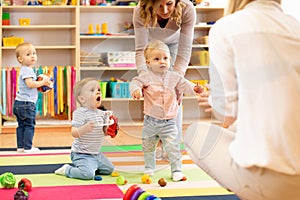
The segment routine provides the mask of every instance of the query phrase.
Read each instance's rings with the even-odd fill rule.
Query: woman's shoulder
[[[184,9],[185,10],[194,10],[195,8],[193,4],[190,0],[181,0],[180,2],[184,3],[186,5]]]
[[[190,0],[181,0],[180,2],[184,4],[183,8],[182,9],[182,17],[183,21],[190,21],[191,19],[195,20],[196,16],[196,10],[193,4]]]

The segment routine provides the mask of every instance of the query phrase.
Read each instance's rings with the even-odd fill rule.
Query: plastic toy
[[[32,184],[30,180],[26,178],[22,178],[18,183],[18,186],[19,190],[23,190],[27,192],[29,192],[31,190],[32,186]]]
[[[128,181],[122,176],[118,176],[116,180],[116,184],[122,186],[120,185],[125,185]]]
[[[7,172],[3,173],[0,177],[0,181],[1,185],[5,188],[13,188],[15,187],[16,179],[13,173],[10,172]]]
[[[156,196],[149,193],[138,186],[138,185],[135,184],[129,187],[124,195],[123,200],[161,200],[160,198],[156,197]]]
[[[106,35],[107,33],[108,35],[108,24],[106,23],[102,23],[101,27],[102,31],[102,34]]]
[[[167,182],[165,178],[161,178],[158,180],[158,184],[162,187],[165,187],[167,184]]]
[[[42,81],[43,79],[49,77],[52,82],[52,84],[49,86],[42,86],[37,88],[38,91],[41,92],[46,93],[50,91],[52,89],[53,89],[53,79],[50,75],[46,74],[40,74],[39,76],[38,74],[37,81]]]
[[[53,1],[51,0],[45,0],[41,3],[45,6],[53,5]]]
[[[2,25],[10,25],[10,13],[4,12],[2,14]]]
[[[88,27],[88,34],[94,34],[95,32],[93,26],[93,24],[89,24]]]
[[[119,173],[117,172],[112,172],[111,175],[113,177],[118,177],[119,175]]]
[[[19,190],[15,193],[14,197],[14,200],[28,200],[29,199],[28,192],[27,192],[23,190]]]
[[[96,34],[100,34],[101,33],[101,29],[99,24],[96,24]]]
[[[152,183],[152,179],[151,178],[148,174],[144,174],[141,179],[142,183],[147,184],[151,184]]]
[[[94,178],[95,181],[102,181],[102,176],[98,175],[95,175]]]
[[[39,5],[38,1],[36,0],[27,0],[26,5],[30,6],[34,6]]]
[[[137,200],[138,199],[141,194],[142,196],[142,192],[143,193],[146,191],[141,188],[138,188],[133,194],[131,197],[131,200]]]
[[[30,23],[31,19],[29,18],[20,18],[19,21],[19,25],[23,26],[27,26],[31,24]]]
[[[117,134],[119,129],[118,122],[118,118],[112,115],[108,118],[111,120],[112,118],[114,121],[114,123],[108,126],[107,132],[108,136],[109,134],[111,138],[114,138]]]

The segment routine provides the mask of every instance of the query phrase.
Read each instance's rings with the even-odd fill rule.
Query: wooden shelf
[[[63,6],[59,5],[55,6],[27,6],[23,5],[25,6],[2,6],[2,8],[5,12],[9,11],[10,12],[51,12],[55,11],[59,12],[63,10],[70,11],[75,10],[77,6]]]
[[[67,46],[36,46],[34,47],[38,50],[51,50],[66,49],[76,49],[76,46],[74,45],[70,45],[72,46],[65,45]],[[15,50],[16,47],[12,47],[13,46],[9,47],[2,47],[2,50]]]
[[[194,29],[209,29],[213,26],[211,25],[196,25],[195,24]]]
[[[80,12],[115,12],[117,11],[123,13],[132,13],[134,8],[134,6],[80,6]]]
[[[32,29],[36,30],[49,29],[75,29],[76,27],[76,25],[28,25],[24,26],[18,25],[6,25],[2,26],[2,29],[7,30],[34,30]]]

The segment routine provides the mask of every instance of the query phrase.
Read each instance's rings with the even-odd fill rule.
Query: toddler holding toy
[[[17,142],[17,151],[20,152],[31,153],[40,151],[38,148],[32,146],[33,139],[35,130],[36,118],[36,103],[38,96],[38,92],[37,88],[43,86],[48,86],[52,84],[50,78],[45,78],[40,81],[36,81],[36,74],[33,69],[35,64],[37,60],[37,56],[35,47],[29,43],[21,43],[16,48],[16,56],[18,61],[21,65],[20,69],[20,73],[18,79],[18,92],[17,92],[13,107],[13,114],[17,117],[18,126],[16,130]]]
[[[148,44],[144,51],[145,60],[148,68],[147,72],[143,73],[138,76],[133,78],[130,84],[130,92],[134,100],[139,100],[144,94],[144,121],[142,133],[142,141],[145,163],[145,174],[154,175],[155,165],[156,165],[155,156],[155,148],[159,140],[161,140],[165,148],[168,155],[171,167],[172,177],[173,181],[182,181],[187,179],[182,172],[180,145],[176,123],[176,119],[178,110],[178,101],[176,91],[194,96],[197,93],[201,93],[204,89],[202,86],[196,85],[174,71],[169,70],[171,61],[170,52],[168,46],[164,43],[158,40],[154,40]]]
[[[90,180],[94,178],[96,173],[103,175],[108,175],[112,173],[114,169],[114,166],[110,160],[102,153],[100,151],[101,146],[105,136],[109,134],[112,138],[116,136],[118,129],[117,118],[113,116],[109,116],[114,122],[110,125],[106,124],[106,116],[105,111],[99,110],[98,108],[101,104],[101,95],[100,86],[97,79],[91,78],[86,78],[76,83],[74,90],[74,96],[81,106],[74,111],[73,113],[71,133],[74,138],[71,150],[71,155],[72,164],[70,165],[66,164],[55,171],[55,174],[64,175],[70,178],[74,178],[86,180]]]

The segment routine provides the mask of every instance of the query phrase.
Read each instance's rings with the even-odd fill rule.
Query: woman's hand
[[[201,92],[198,96],[198,105],[201,107],[205,107],[204,111],[207,112],[212,112],[212,108],[208,101],[208,100],[210,93],[209,89],[209,85],[205,85],[207,89],[206,91]]]

